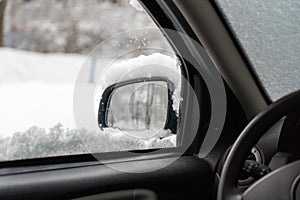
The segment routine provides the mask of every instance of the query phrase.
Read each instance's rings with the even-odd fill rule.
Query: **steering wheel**
[[[240,190],[237,186],[237,182],[241,167],[251,149],[268,129],[282,118],[291,112],[300,110],[300,91],[297,91],[275,102],[253,119],[243,131],[235,142],[230,152],[229,153],[224,165],[219,183],[217,200],[222,200],[275,200],[279,199],[286,200],[300,200],[300,160],[293,162],[273,171],[256,182],[245,191]]]

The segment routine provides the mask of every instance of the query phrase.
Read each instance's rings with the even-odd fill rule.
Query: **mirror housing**
[[[167,101],[166,114],[165,122],[163,127],[166,131],[168,129],[174,134],[176,134],[178,127],[179,123],[178,121],[179,119],[175,110],[173,110],[173,100],[174,84],[166,78],[164,77],[153,77],[149,78],[139,78],[121,82],[117,83],[114,84],[106,88],[102,95],[98,111],[98,124],[101,130],[102,129],[108,127],[112,127],[109,123],[107,119],[108,119],[109,111],[113,97],[114,93],[122,88],[124,89],[126,86],[130,87],[131,85],[138,84],[148,83],[151,84],[165,83]],[[123,98],[121,97],[123,96],[119,97],[117,98]],[[119,126],[118,128],[122,130]]]

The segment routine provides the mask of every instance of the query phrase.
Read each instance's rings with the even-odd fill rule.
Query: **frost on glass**
[[[281,97],[294,91],[300,89],[300,15],[300,2],[297,0],[277,1],[271,0],[251,0],[216,0],[218,4],[231,26],[233,30],[246,52],[264,86],[273,101]]]

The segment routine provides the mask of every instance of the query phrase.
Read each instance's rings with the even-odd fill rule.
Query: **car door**
[[[146,10],[159,29],[159,33],[164,36],[167,50],[153,47],[146,49],[136,45],[139,58],[130,51],[123,52],[131,43],[121,44],[129,34],[155,34],[158,30],[148,29],[129,31],[124,35],[118,35],[119,42],[113,43],[117,40],[107,40],[91,52],[78,72],[73,95],[73,111],[78,131],[69,130],[65,134],[60,124],[50,129],[56,138],[70,137],[72,142],[67,143],[50,140],[45,130],[36,127],[28,130],[29,137],[21,133],[16,133],[9,139],[3,138],[1,151],[6,153],[0,164],[0,199],[7,199],[160,199],[212,199],[215,194],[215,182],[218,178],[215,174],[217,163],[227,147],[232,143],[247,121],[241,105],[218,72],[203,46],[173,2],[156,0],[158,1],[130,1],[134,8],[140,11]],[[67,36],[65,51],[77,52],[76,40],[89,41],[78,37],[71,37],[75,33],[80,35],[80,30],[85,28],[86,21],[79,26],[71,25],[71,35]],[[108,13],[113,16],[115,12],[120,12],[125,1],[114,8],[115,1],[104,1],[103,8],[110,8]],[[100,66],[116,66],[111,71],[107,68],[99,74],[105,75],[103,83],[97,75],[98,57],[105,57]],[[98,122],[91,127],[105,132],[103,137],[87,130],[86,126],[90,125],[94,118]],[[68,9],[69,0],[59,6],[61,2],[51,1],[54,5],[52,9]],[[121,63],[111,64],[112,59],[131,59],[124,67]],[[158,130],[159,134],[155,133],[155,139],[143,140],[145,134],[153,134],[153,130]],[[88,87],[81,82],[85,81],[90,84],[100,80],[100,87]],[[121,23],[110,25],[110,21],[103,21],[101,26],[110,26],[112,30]],[[177,71],[173,77],[174,71],[163,66],[176,63]],[[138,62],[145,62],[145,68],[131,68]],[[138,16],[129,18],[118,16],[119,20],[139,20]],[[19,5],[17,1],[9,7],[11,13]],[[45,154],[45,150],[36,148],[48,146],[52,153]],[[158,96],[157,104],[154,99],[149,103],[149,96]],[[52,105],[58,102],[47,99],[47,107]],[[50,115],[51,110],[46,112],[42,108],[41,115]],[[35,1],[21,2],[29,7]],[[20,92],[21,98],[30,94]],[[95,93],[98,101],[91,101]],[[56,149],[67,149],[63,154]],[[105,51],[115,45],[114,51]],[[10,34],[10,40],[14,41],[13,36],[18,36]],[[101,145],[106,146],[106,150],[101,150]],[[16,147],[10,151],[6,150],[12,146]],[[82,141],[89,146],[82,147]],[[53,88],[43,85],[47,90]],[[15,157],[6,157],[9,153]],[[145,128],[149,131],[141,133]],[[33,154],[25,154],[32,150]],[[39,94],[46,96],[47,92]],[[120,137],[121,132],[127,132]],[[125,67],[128,71],[121,71]],[[71,73],[67,70],[62,73]],[[79,129],[80,135],[76,137]],[[134,140],[128,139],[133,136]],[[92,28],[97,29],[96,25]]]

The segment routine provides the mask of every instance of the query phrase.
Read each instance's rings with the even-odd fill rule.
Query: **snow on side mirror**
[[[98,123],[100,128],[102,129],[106,127],[116,128],[122,131],[128,131],[135,132],[141,137],[146,137],[151,132],[161,131],[162,129],[169,130],[174,134],[176,134],[178,123],[178,118],[175,111],[173,109],[173,99],[172,99],[174,88],[173,84],[168,79],[160,77],[154,77],[152,78],[141,78],[117,83],[110,86],[103,92],[99,107],[98,116]]]

